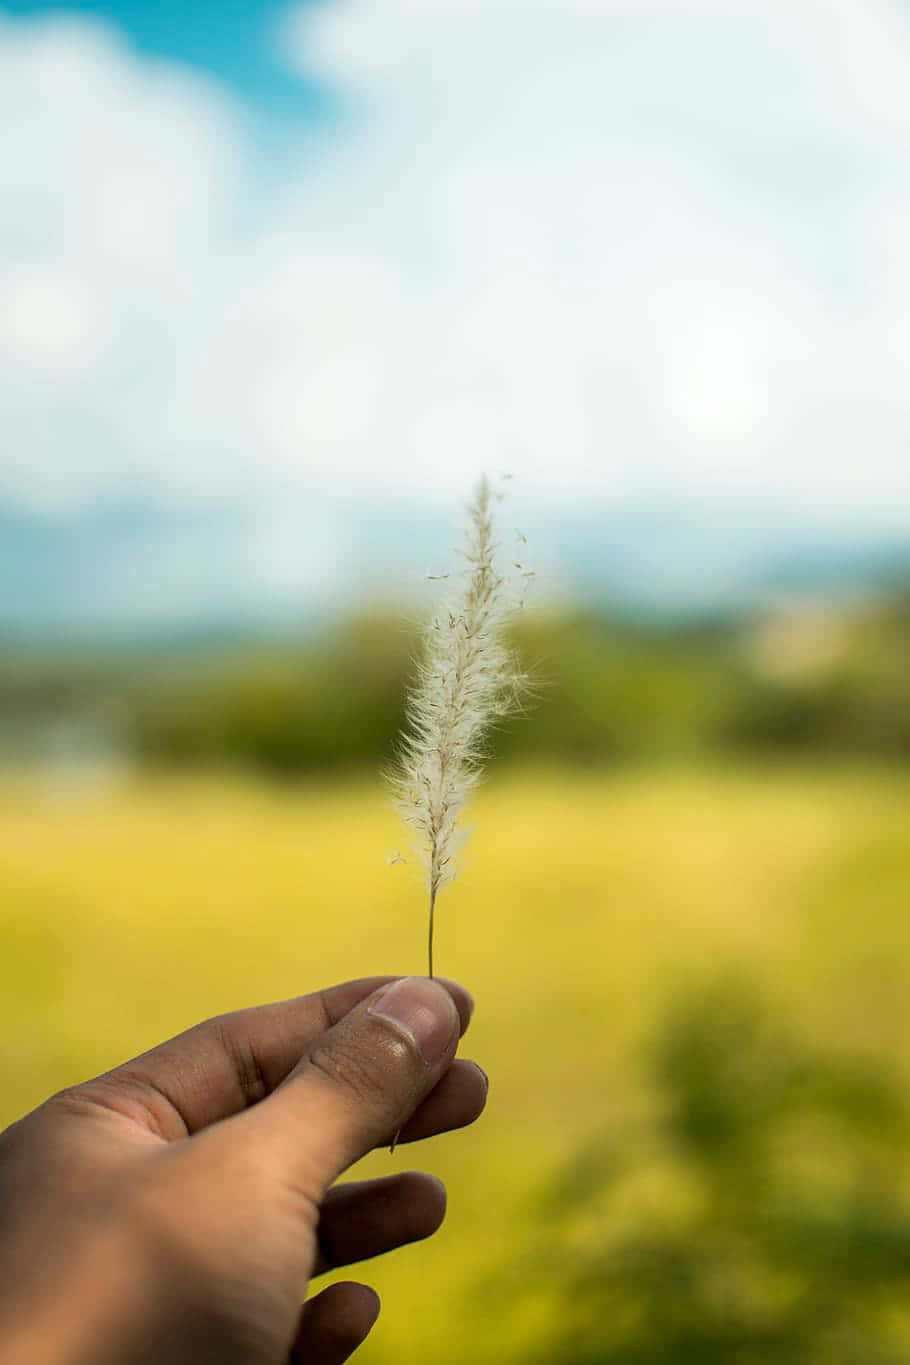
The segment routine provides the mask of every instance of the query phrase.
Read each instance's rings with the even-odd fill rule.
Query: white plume
[[[494,495],[488,480],[483,478],[470,505],[465,551],[464,590],[434,617],[427,630],[415,684],[409,693],[398,765],[392,776],[397,808],[416,836],[417,851],[425,868],[430,901],[428,952],[430,977],[433,973],[433,924],[437,892],[455,876],[459,818],[482,773],[486,739],[494,723],[520,708],[526,681],[504,639],[504,628],[514,608],[509,599],[507,580],[496,571],[492,510]]]

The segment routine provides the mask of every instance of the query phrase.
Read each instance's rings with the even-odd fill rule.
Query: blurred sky
[[[128,0],[56,5],[0,0],[0,624],[180,620],[304,611],[444,568],[462,500],[479,471],[514,473],[513,516],[553,589],[674,606],[872,576],[910,561],[910,8],[903,0],[316,0],[294,6],[262,0]]]

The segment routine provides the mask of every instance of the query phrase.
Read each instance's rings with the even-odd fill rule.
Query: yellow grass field
[[[535,1235],[527,1215],[540,1180],[596,1126],[638,1105],[643,1094],[641,1051],[668,992],[735,968],[756,976],[769,1002],[815,1044],[910,1061],[910,776],[893,771],[736,770],[588,776],[547,773],[498,776],[476,799],[464,873],[439,902],[437,967],[472,988],[479,1005],[466,1047],[492,1075],[490,1106],[476,1129],[369,1158],[372,1173],[421,1165],[447,1179],[450,1215],[439,1237],[365,1269],[384,1299],[384,1315],[359,1360],[398,1363],[505,1360],[530,1326],[473,1297],[475,1287]],[[378,784],[273,788],[245,778],[138,778],[104,789],[67,790],[9,778],[0,788],[0,1127],[60,1087],[114,1064],[211,1013],[296,994],[362,973],[423,971],[424,900],[410,867],[386,865],[402,836]]]

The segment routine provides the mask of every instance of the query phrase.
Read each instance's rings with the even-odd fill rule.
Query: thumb
[[[377,990],[321,1035],[274,1093],[244,1116],[259,1130],[255,1140],[272,1150],[284,1174],[317,1201],[343,1171],[380,1142],[390,1141],[445,1072],[456,1051],[460,1030],[459,1012],[450,993],[438,981],[417,977],[400,979]]]

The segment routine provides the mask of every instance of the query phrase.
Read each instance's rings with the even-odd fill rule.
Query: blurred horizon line
[[[135,494],[83,509],[39,510],[0,499],[0,631],[10,639],[90,635],[136,638],[238,631],[249,634],[312,630],[330,619],[384,603],[421,604],[433,595],[428,576],[450,568],[459,536],[458,499],[328,494],[321,489],[309,497],[299,492],[281,502],[241,495],[193,506]],[[694,618],[739,614],[792,598],[834,600],[891,591],[910,581],[910,538],[881,518],[878,523],[846,524],[800,506],[763,500],[632,497],[548,505],[520,494],[505,505],[501,517],[503,559],[525,558],[537,573],[534,601],[544,606],[599,608],[635,618]],[[528,546],[511,540],[519,529]]]

